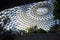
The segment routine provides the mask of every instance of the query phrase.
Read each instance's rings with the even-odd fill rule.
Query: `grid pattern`
[[[19,6],[12,8],[8,9],[4,9],[6,10],[0,12],[1,15],[8,16],[10,18],[10,22],[6,24],[4,28],[7,30],[11,29],[13,32],[19,32],[19,30],[23,30],[27,31],[26,28],[29,27],[37,25],[39,30],[39,28],[41,28],[46,31],[49,31],[50,27],[53,27],[51,26],[55,24],[55,21],[53,19],[54,17],[52,13],[53,13],[53,8],[54,10],[53,6],[54,8],[53,4],[48,1],[47,3],[47,1],[43,1],[43,2],[34,3],[22,5],[23,6]],[[50,11],[46,14],[41,13],[43,14],[41,15],[37,14],[37,11],[36,10],[42,7],[43,7],[44,8],[45,7],[49,8],[48,11]],[[43,9],[42,10],[43,12]],[[45,12],[45,11],[44,10],[44,12]],[[1,22],[0,21],[0,23],[1,23]]]

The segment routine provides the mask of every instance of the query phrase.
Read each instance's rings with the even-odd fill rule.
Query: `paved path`
[[[58,34],[53,34],[55,33],[51,34],[34,34],[30,35],[18,36],[17,39],[14,40],[60,40],[60,35]]]

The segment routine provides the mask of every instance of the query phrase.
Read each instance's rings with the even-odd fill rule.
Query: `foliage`
[[[58,25],[57,32],[60,33],[60,25]]]
[[[28,27],[30,28],[27,28],[28,33],[32,33],[34,29],[32,27]]]
[[[30,33],[46,33],[46,31],[44,31],[44,30],[40,28],[41,29],[37,29],[37,26],[35,26],[32,28],[33,27],[27,28],[29,34]]]
[[[0,39],[3,40],[14,40],[14,35],[11,30],[9,31],[2,31],[4,32],[0,35]]]
[[[17,32],[17,35],[24,35],[28,33],[24,30],[19,30],[19,32]]]
[[[56,2],[54,2],[54,8],[55,8],[53,12],[54,18],[56,19],[60,19],[60,0],[56,0]]]
[[[60,32],[60,26],[57,30]]]
[[[46,31],[40,28],[40,29],[37,30],[37,33],[48,33]]]
[[[56,33],[57,31],[58,25],[56,23],[54,26],[53,24],[53,28],[52,26],[49,32],[50,33]]]

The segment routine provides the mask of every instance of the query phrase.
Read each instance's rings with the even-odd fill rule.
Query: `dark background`
[[[15,6],[20,6],[18,5],[26,4],[34,2],[45,1],[43,0],[0,0],[0,11],[5,10],[3,9],[11,8]]]

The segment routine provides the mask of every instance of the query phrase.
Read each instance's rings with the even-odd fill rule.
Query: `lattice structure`
[[[53,6],[54,7],[53,5],[54,4],[48,1],[42,1],[44,2],[33,3],[20,6],[15,7],[13,8],[7,9],[1,12],[1,14],[9,17],[10,19],[10,23],[6,24],[4,28],[8,30],[10,29],[15,32],[16,31],[23,30],[28,31],[26,29],[27,27],[31,27],[37,25],[38,30],[40,28],[46,31],[49,31],[50,27],[53,27],[51,26],[55,24],[55,21],[53,19],[54,17],[52,13],[53,13],[53,8],[54,10]]]

